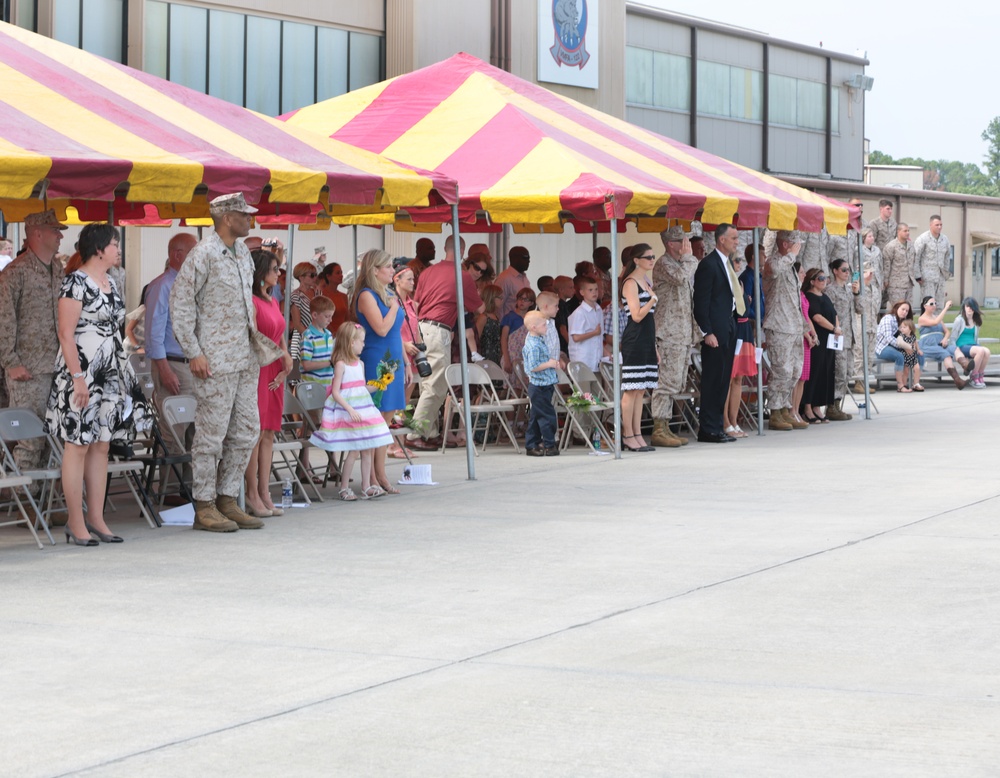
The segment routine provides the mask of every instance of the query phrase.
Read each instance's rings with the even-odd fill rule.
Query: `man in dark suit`
[[[703,442],[728,442],[736,440],[723,431],[723,410],[727,397],[735,350],[735,326],[734,313],[738,300],[742,303],[738,282],[729,260],[738,245],[738,232],[731,224],[720,224],[715,231],[716,249],[701,260],[694,274],[694,317],[704,336],[701,353],[702,357],[701,396],[698,441]]]

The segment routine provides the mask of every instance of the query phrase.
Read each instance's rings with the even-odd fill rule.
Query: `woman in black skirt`
[[[645,390],[652,390],[657,386],[658,374],[654,315],[657,298],[652,289],[650,274],[657,258],[650,245],[641,243],[632,247],[620,281],[622,303],[627,309],[629,316],[621,338],[623,447],[633,451],[655,451],[641,436],[642,401]]]
[[[828,347],[829,335],[842,335],[839,319],[832,300],[823,293],[828,283],[828,278],[824,272],[814,268],[807,272],[802,287],[809,305],[809,318],[814,326],[819,342],[810,349],[810,375],[805,384],[802,401],[803,419],[810,423],[821,423],[828,420],[818,410],[834,403],[835,359],[836,351]]]

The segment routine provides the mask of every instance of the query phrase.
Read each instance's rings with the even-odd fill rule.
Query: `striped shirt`
[[[331,361],[334,339],[329,331],[310,325],[303,335],[300,350],[300,362],[322,361],[324,366],[316,370],[302,370],[301,374],[304,381],[319,383],[328,387],[332,381],[334,371]]]

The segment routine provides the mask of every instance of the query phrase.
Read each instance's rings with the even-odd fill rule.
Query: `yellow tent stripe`
[[[0,155],[5,162],[0,180],[0,198],[8,198],[21,199],[31,197],[35,185],[45,178],[51,168],[51,159],[9,143],[0,138]]]

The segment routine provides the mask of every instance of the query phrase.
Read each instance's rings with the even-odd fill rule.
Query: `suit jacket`
[[[694,274],[694,317],[700,329],[707,335],[714,334],[721,339],[726,338],[733,325],[733,309],[734,301],[733,292],[725,265],[728,260],[716,249],[701,260]]]

